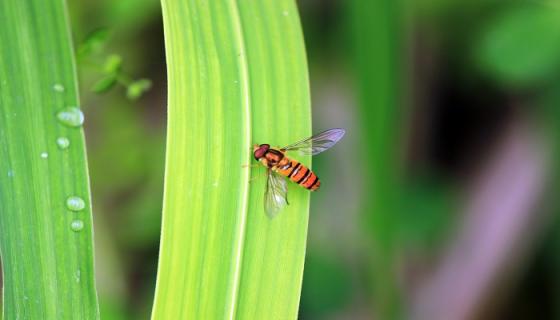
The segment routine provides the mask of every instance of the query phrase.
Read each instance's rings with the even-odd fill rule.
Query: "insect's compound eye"
[[[254,156],[257,161],[261,158],[263,157],[270,147],[268,144],[261,144],[261,145],[256,148],[255,147]]]

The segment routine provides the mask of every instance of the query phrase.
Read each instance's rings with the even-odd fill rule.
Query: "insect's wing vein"
[[[287,146],[281,149],[288,151],[299,151],[303,155],[315,155],[324,151],[325,151],[335,145],[345,134],[345,130],[340,128],[333,128],[317,134],[311,137]]]
[[[267,181],[264,200],[265,210],[267,214],[270,218],[274,218],[288,203],[287,198],[287,183],[286,179],[282,176],[275,173],[270,169],[268,169],[267,176]]]

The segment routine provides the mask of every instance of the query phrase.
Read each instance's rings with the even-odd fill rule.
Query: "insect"
[[[286,178],[311,191],[316,191],[320,186],[320,181],[316,174],[308,168],[296,160],[290,158],[285,154],[289,151],[298,151],[303,155],[316,155],[330,148],[340,140],[345,135],[345,129],[335,128],[325,131],[308,138],[281,148],[274,148],[267,144],[257,144],[253,146],[253,152],[254,158],[267,168],[267,180],[264,201],[265,211],[272,219],[280,212],[282,208],[289,204],[287,198],[287,183]]]

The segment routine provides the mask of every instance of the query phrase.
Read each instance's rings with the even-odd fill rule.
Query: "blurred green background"
[[[556,183],[558,175],[557,139],[560,135],[560,7],[556,2],[477,0],[460,2],[448,0],[298,0],[308,54],[312,90],[314,131],[344,126],[348,136],[332,150],[315,158],[313,166],[324,183],[320,192],[313,194],[300,314],[300,319],[560,319],[560,232],[557,221]],[[82,101],[87,119],[86,129],[94,208],[97,277],[102,319],[148,319],[152,303],[158,255],[165,143],[166,95],[165,58],[160,3],[156,0],[82,0],[69,2],[80,76]],[[142,94],[130,93],[130,83],[142,78],[151,79],[151,88]],[[117,78],[106,66],[123,59]],[[269,141],[280,146],[293,141]]]

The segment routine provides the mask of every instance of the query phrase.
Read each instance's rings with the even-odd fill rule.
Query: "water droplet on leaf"
[[[65,91],[65,87],[61,84],[57,83],[53,85],[53,90],[57,92],[63,92]]]
[[[66,204],[68,209],[74,211],[80,211],[84,209],[85,207],[85,203],[83,199],[79,197],[75,196],[71,196],[66,200]]]
[[[68,107],[58,112],[56,116],[57,116],[58,120],[65,125],[71,127],[79,127],[83,124],[84,120],[84,115],[82,111],[78,108],[76,107]]]
[[[65,137],[58,137],[56,141],[57,144],[60,149],[67,149],[69,147],[70,143],[69,139]]]
[[[72,220],[71,227],[72,231],[77,232],[81,231],[84,227],[84,224],[82,220],[74,220],[73,222]],[[78,281],[79,283],[79,280]]]
[[[41,158],[46,159],[48,158],[48,153],[47,152],[43,152],[40,154]]]

